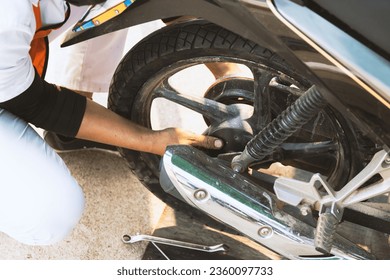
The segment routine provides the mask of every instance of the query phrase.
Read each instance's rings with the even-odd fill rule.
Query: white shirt
[[[33,10],[33,5],[37,6],[38,2],[40,2],[42,21],[44,26],[57,23],[64,21],[64,17],[66,10],[66,3],[62,0],[7,0],[1,2],[0,13],[0,103],[9,100],[17,96],[29,88],[33,81],[34,77],[34,70],[29,53],[30,45],[36,30],[36,23]]]

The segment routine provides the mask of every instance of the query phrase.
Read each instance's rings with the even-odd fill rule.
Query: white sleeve
[[[0,103],[9,100],[25,91],[31,84],[34,78],[34,70],[29,53],[31,42],[35,32],[36,26],[32,5],[30,1],[22,0],[15,0],[11,1],[2,1],[0,12]]]
[[[65,15],[68,8],[65,1],[63,0],[40,0],[40,7],[43,26],[56,24],[65,20]]]

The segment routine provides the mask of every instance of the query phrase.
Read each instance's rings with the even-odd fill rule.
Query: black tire
[[[152,96],[153,86],[160,82],[162,73],[173,73],[185,64],[190,65],[201,63],[206,59],[210,62],[221,61],[233,62],[246,61],[253,66],[259,66],[268,68],[277,73],[282,73],[292,79],[303,88],[308,88],[311,84],[297,74],[275,53],[218,26],[202,21],[194,21],[165,27],[148,36],[135,46],[122,60],[116,71],[110,88],[109,103],[109,108],[119,114],[135,122],[147,127],[151,127],[150,114],[153,100]],[[337,184],[342,184],[354,174],[356,170],[361,168],[363,162],[359,152],[351,152],[359,150],[358,138],[348,122],[332,109],[328,108],[330,118],[336,119],[335,123],[339,126],[341,140],[343,147],[344,166],[337,171]],[[124,149],[120,149],[120,152],[141,182],[161,198],[164,196],[158,182],[159,170],[159,157],[152,155]]]

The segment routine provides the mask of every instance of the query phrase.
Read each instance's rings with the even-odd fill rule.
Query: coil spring
[[[246,149],[250,156],[256,160],[260,160],[271,153],[276,148],[306,123],[314,117],[327,103],[319,91],[313,86],[308,90],[299,98],[267,126],[247,144]]]

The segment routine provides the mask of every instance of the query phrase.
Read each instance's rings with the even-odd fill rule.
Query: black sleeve
[[[66,136],[73,137],[78,133],[86,108],[86,98],[66,88],[60,88],[41,79],[36,72],[32,85],[26,91],[12,99],[2,103],[0,103],[0,107],[8,111],[30,123],[38,127]]]

